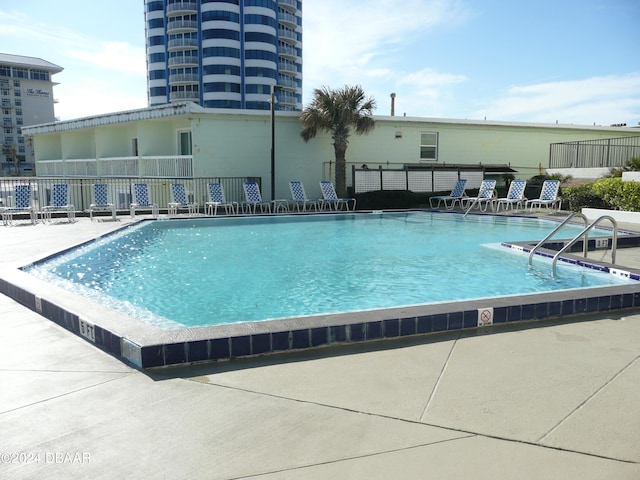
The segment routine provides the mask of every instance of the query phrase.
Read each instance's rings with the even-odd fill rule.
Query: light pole
[[[271,108],[271,162],[270,166],[271,180],[271,199],[274,200],[276,199],[275,192],[275,109],[276,97],[275,92],[278,87],[277,85],[271,85],[270,110]]]

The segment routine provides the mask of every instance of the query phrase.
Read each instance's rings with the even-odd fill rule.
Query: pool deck
[[[640,309],[593,314],[561,321],[541,321],[443,333],[209,364],[148,370],[135,369],[7,297],[0,294],[0,479],[57,478],[288,479],[425,479],[639,479],[640,468]],[[92,222],[83,217],[73,224],[0,226],[0,269],[12,269],[128,224],[128,216],[117,222]],[[617,263],[640,269],[640,248],[618,250]]]

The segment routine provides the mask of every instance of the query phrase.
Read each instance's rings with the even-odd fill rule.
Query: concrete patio
[[[634,480],[640,478],[640,313],[637,309],[572,319],[504,326],[274,356],[149,371],[135,370],[7,297],[0,295],[0,479],[58,478],[215,479],[390,479],[394,478],[481,479],[601,479]],[[124,216],[117,222],[93,222],[81,217],[77,222],[0,227],[0,268],[14,268],[125,225],[130,219]],[[640,266],[639,249],[618,252],[618,264]]]

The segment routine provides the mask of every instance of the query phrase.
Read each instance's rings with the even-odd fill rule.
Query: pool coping
[[[350,344],[468,329],[480,329],[493,325],[568,317],[591,313],[615,311],[640,307],[640,283],[508,296],[331,314],[170,330],[162,329],[108,308],[93,301],[49,284],[19,269],[0,272],[0,292],[88,341],[125,362],[142,369],[193,363],[208,362],[344,344]],[[588,259],[571,253],[563,256],[562,261],[640,281],[640,270]],[[526,242],[502,243],[506,246],[527,253],[533,245]],[[536,252],[541,258],[554,256],[552,250],[543,248]],[[640,246],[640,235],[632,235],[634,246]],[[84,244],[112,235],[113,231]]]

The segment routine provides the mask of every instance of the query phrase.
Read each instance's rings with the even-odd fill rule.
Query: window
[[[202,50],[203,53],[203,57],[207,58],[210,57],[221,57],[240,58],[240,50],[236,48],[226,47],[207,47]]]
[[[13,70],[13,75],[11,75],[15,78],[28,78],[28,71],[26,68],[22,68],[14,67]]]
[[[438,141],[438,133],[430,132],[421,132],[420,137],[420,161],[437,161],[438,157],[437,155]]]
[[[33,80],[40,80],[49,81],[50,79],[49,73],[45,71],[35,70],[31,70],[30,73],[30,78]]]
[[[178,143],[179,155],[192,155],[191,142],[191,131],[178,131]]]
[[[137,137],[133,137],[131,140],[131,146],[132,154],[133,156],[137,156],[139,155],[138,146],[138,139]]]
[[[275,36],[266,33],[258,32],[245,32],[245,42],[259,42],[268,44],[273,45],[277,45],[277,40]]]
[[[208,11],[202,12],[202,22],[215,21],[227,21],[235,23],[239,23],[240,17],[238,13],[237,13],[222,10],[218,11]]]

